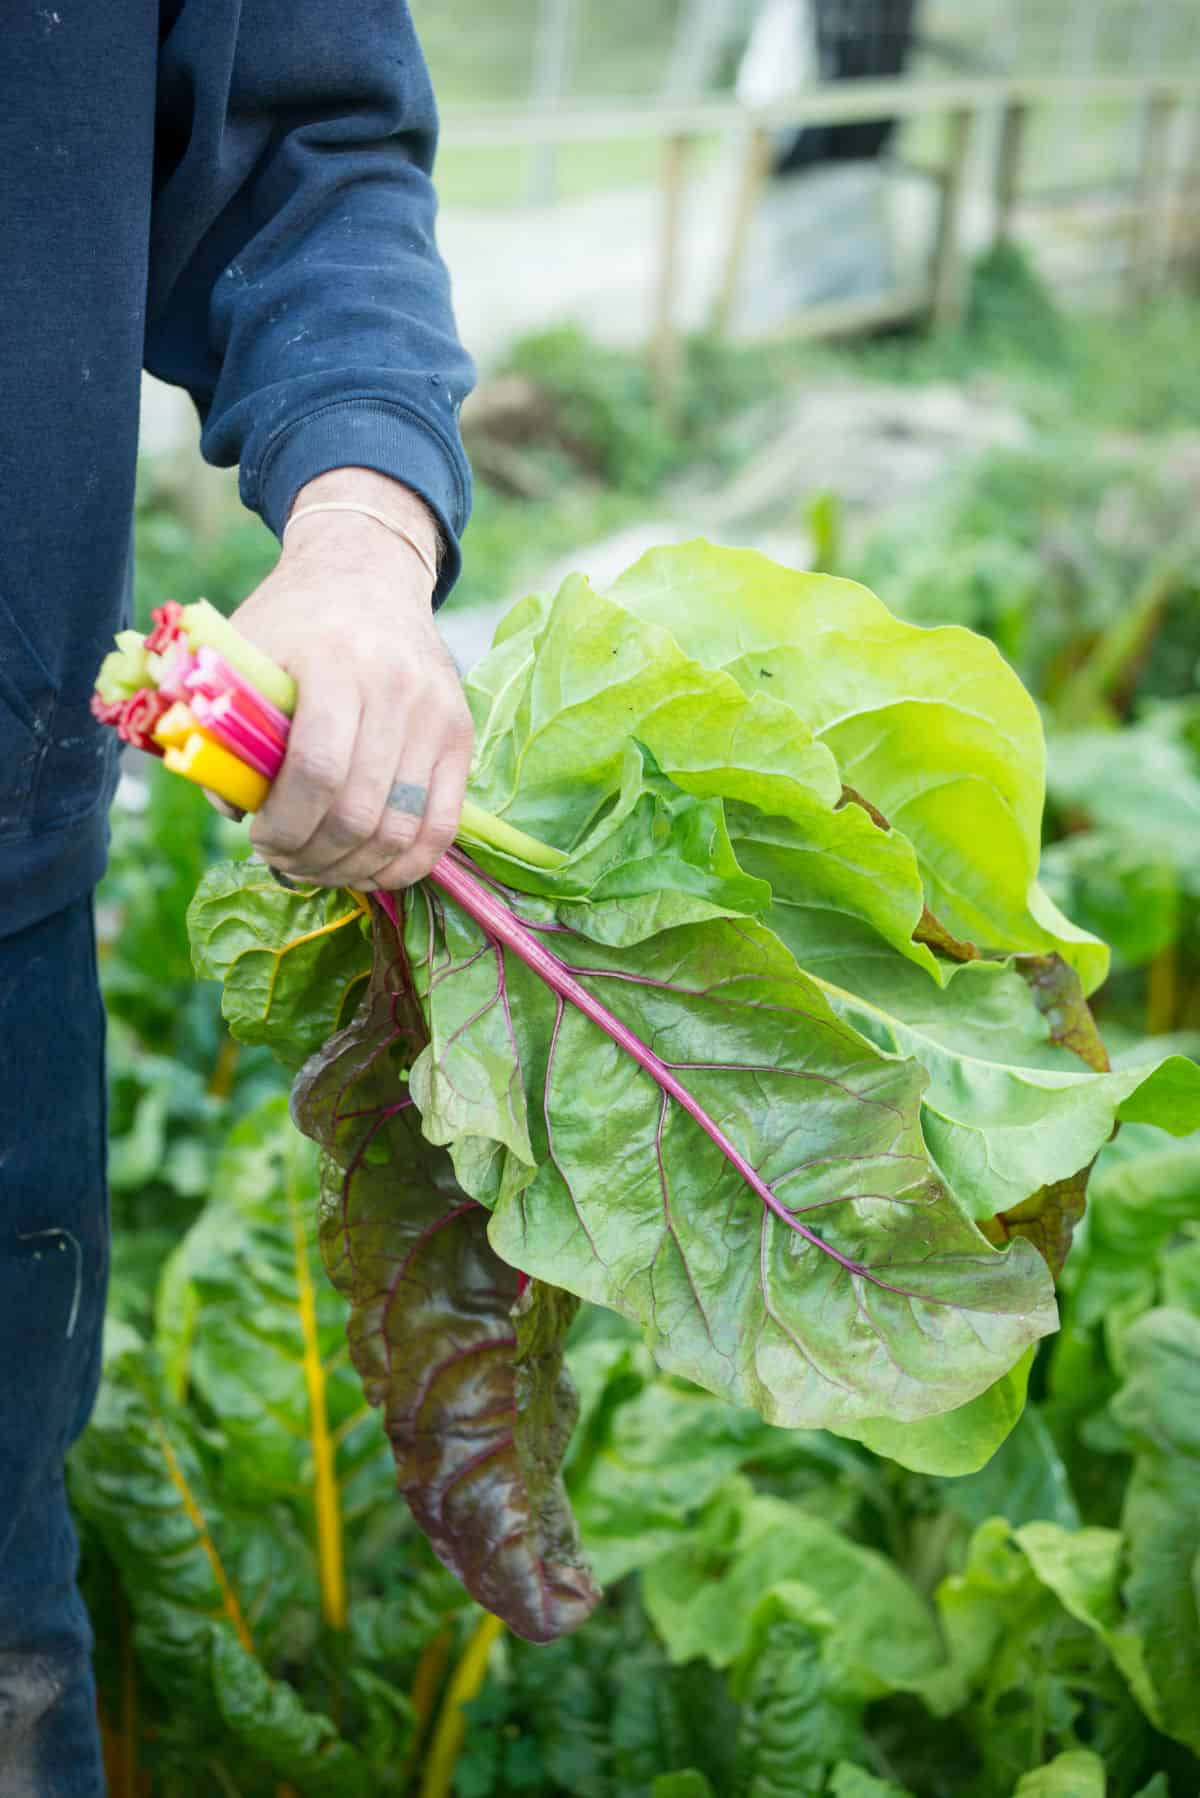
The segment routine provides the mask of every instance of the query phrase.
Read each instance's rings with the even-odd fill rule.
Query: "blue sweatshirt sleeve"
[[[408,7],[400,0],[167,0],[160,50],[155,183],[148,290],[146,365],[157,376],[190,390],[202,416],[202,453],[218,465],[240,464],[241,498],[279,533],[298,490],[316,475],[338,466],[366,466],[405,483],[423,497],[440,522],[448,549],[436,598],[444,597],[459,570],[458,542],[470,505],[470,477],[458,430],[458,411],[473,381],[472,365],[456,336],[446,271],[435,245],[432,167],[437,130],[434,96]]]

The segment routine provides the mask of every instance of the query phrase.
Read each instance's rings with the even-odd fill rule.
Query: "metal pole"
[[[576,0],[541,0],[535,44],[534,69],[531,91],[531,107],[535,113],[555,109],[561,102],[567,86],[576,27]],[[556,197],[558,145],[549,142],[533,146],[530,156],[526,199],[532,204],[549,203]]]

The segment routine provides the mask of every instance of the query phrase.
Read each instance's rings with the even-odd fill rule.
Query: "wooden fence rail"
[[[1200,149],[1200,67],[1170,72],[1065,75],[977,74],[925,80],[906,77],[818,84],[756,111],[726,99],[570,104],[528,109],[448,110],[442,122],[443,143],[459,148],[525,147],[535,152],[549,145],[655,139],[662,143],[658,269],[650,330],[652,361],[665,409],[672,405],[679,362],[679,310],[684,202],[689,159],[697,144],[732,138],[743,145],[743,165],[730,220],[714,306],[713,328],[723,332],[732,321],[750,227],[769,169],[770,133],[807,126],[942,115],[946,121],[945,161],[931,172],[939,188],[935,238],[927,279],[919,289],[808,309],[795,317],[792,328],[806,335],[846,333],[900,317],[927,314],[936,327],[956,322],[965,296],[963,213],[971,148],[984,121],[998,119],[991,183],[995,235],[1008,235],[1021,192],[1023,151],[1032,110],[1116,101],[1142,110],[1138,166],[1128,172],[1135,202],[1126,209],[1130,297],[1143,299],[1169,272],[1186,235],[1172,186],[1169,147],[1173,122],[1182,106],[1193,111]]]

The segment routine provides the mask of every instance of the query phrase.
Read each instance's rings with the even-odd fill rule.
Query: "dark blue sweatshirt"
[[[143,367],[191,392],[201,415],[205,457],[240,467],[242,499],[278,533],[300,486],[333,466],[363,465],[407,482],[439,515],[450,546],[441,591],[453,580],[470,491],[456,415],[473,376],[455,334],[445,272],[436,252],[430,172],[436,132],[434,100],[406,4],[400,0],[6,0],[0,46],[0,935],[22,928],[84,893],[102,872],[116,738],[91,720],[87,705],[98,662],[127,609],[140,373]]]

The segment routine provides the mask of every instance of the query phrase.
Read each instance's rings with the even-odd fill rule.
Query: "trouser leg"
[[[99,1375],[100,1340],[108,1258],[102,1010],[97,985],[90,897],[14,936],[0,939],[0,1798],[102,1798],[89,1625],[75,1585],[77,1550],[64,1490],[64,1458],[90,1413]]]

